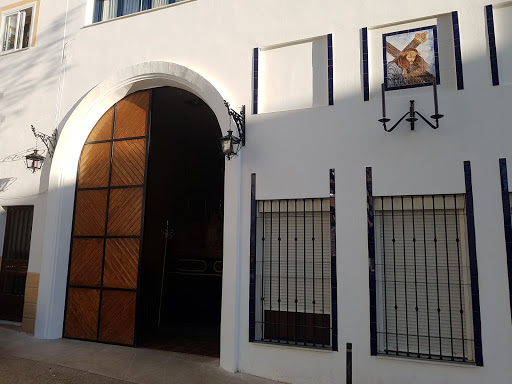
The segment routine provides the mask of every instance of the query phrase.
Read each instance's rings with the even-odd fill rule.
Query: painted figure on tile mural
[[[426,62],[417,48],[427,40],[427,31],[415,34],[413,40],[401,51],[394,46],[388,41],[386,41],[386,52],[395,58],[387,64],[387,87],[401,87],[409,85],[428,83],[433,83],[435,78],[433,74],[429,72],[430,64]]]

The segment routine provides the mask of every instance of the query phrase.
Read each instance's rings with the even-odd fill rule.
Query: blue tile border
[[[328,95],[329,105],[334,105],[333,76],[333,49],[332,34],[328,34],[327,37],[328,59],[327,66],[328,64]]]
[[[478,270],[476,248],[476,242],[474,216],[474,211],[472,185],[472,180],[471,165],[469,161],[465,161],[464,164],[465,186],[466,192],[466,207],[467,227],[470,269],[473,319],[474,344],[475,354],[475,362],[477,366],[483,366],[482,340],[481,331],[481,321],[480,310],[479,291]]]
[[[338,351],[338,321],[337,298],[337,275],[336,252],[336,216],[335,193],[335,170],[330,168],[330,230],[331,252],[331,297],[332,305],[331,309],[332,313],[332,351]]]
[[[362,53],[363,75],[363,83],[364,101],[369,101],[369,74],[368,51],[368,34],[366,26],[365,28],[362,28]]]
[[[454,11],[452,13],[452,17],[453,33],[454,41],[455,63],[456,67],[457,89],[460,90],[464,90],[464,86],[462,64],[461,54],[460,39],[459,27],[458,12]]]
[[[492,82],[493,86],[499,85],[499,76],[498,67],[497,52],[495,38],[494,20],[493,13],[493,6],[488,4],[485,8],[487,25],[488,37],[489,50],[491,67],[492,78]]]
[[[255,341],[255,327],[256,291],[256,207],[256,173],[251,173],[251,210],[250,233],[250,275],[249,298],[249,342]]]
[[[415,32],[423,30],[432,29],[434,40],[435,67],[436,71],[436,80],[437,84],[440,84],[439,56],[437,40],[438,42],[437,32],[437,26],[433,25],[434,26],[429,26],[411,29],[407,30],[403,30],[385,34],[382,35],[383,51],[384,82],[386,91],[414,88],[421,87],[430,86],[434,83],[428,83],[416,84],[394,87],[388,87],[387,74],[387,64],[386,37],[401,34],[407,32]]]
[[[366,185],[367,205],[368,247],[369,283],[370,305],[370,338],[371,356],[377,356],[377,318],[376,281],[375,258],[375,244],[374,221],[373,195],[372,188],[372,167],[366,167]]]
[[[512,317],[512,223],[510,207],[510,202],[508,182],[507,164],[506,159],[502,158],[499,160],[501,184],[502,200],[504,224],[504,228],[506,245],[507,262],[508,270],[509,292],[509,297],[511,312]]]
[[[253,114],[258,114],[258,78],[259,52],[259,48],[254,48],[253,51]]]

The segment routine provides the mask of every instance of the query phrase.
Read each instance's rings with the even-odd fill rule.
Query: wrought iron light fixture
[[[33,173],[34,173],[39,170],[40,170],[44,162],[45,158],[43,155],[39,154],[37,149],[34,149],[34,152],[30,154],[25,156],[25,160],[27,168],[28,169]]]
[[[386,118],[385,84],[383,82],[381,86],[382,98],[382,111],[383,117],[377,121],[382,123],[385,131],[390,132],[394,130],[408,115],[409,117],[405,120],[410,123],[411,130],[414,130],[415,122],[419,119],[416,118],[416,114],[432,128],[435,129],[439,128],[439,119],[445,116],[439,113],[438,105],[437,88],[436,79],[433,84],[433,89],[435,112],[431,117],[431,119],[435,120],[435,125],[433,124],[419,112],[415,110],[414,104],[415,102],[414,100],[410,100],[410,104],[409,111],[400,118],[397,123],[388,129],[386,125],[391,119]]]
[[[33,173],[41,169],[43,164],[45,160],[45,156],[37,151],[37,142],[39,138],[45,145],[47,149],[47,152],[50,157],[53,157],[55,150],[57,142],[57,130],[55,129],[51,137],[47,135],[36,131],[35,127],[31,124],[31,129],[36,139],[36,146],[33,153],[25,156],[25,160],[27,168]]]
[[[221,146],[222,153],[226,156],[227,160],[229,160],[233,157],[237,155],[240,150],[242,146],[245,146],[245,105],[242,106],[240,113],[238,113],[232,109],[227,101],[224,101],[225,105],[228,110],[228,113],[230,117],[230,128],[228,131],[226,136],[224,136],[219,139]],[[238,137],[233,135],[233,131],[231,129],[231,119],[235,122],[238,132]]]

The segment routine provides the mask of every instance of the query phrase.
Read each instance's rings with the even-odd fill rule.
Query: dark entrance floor
[[[220,331],[218,326],[207,324],[195,324],[193,325],[181,325],[175,328],[160,329],[152,335],[148,336],[142,347],[147,348],[169,351],[199,355],[215,357],[220,357]]]

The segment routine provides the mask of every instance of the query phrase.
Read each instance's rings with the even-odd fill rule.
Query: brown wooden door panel
[[[111,146],[111,142],[106,143],[88,144],[84,145],[81,156],[78,179],[78,187],[80,188],[103,187],[108,187],[110,166]]]
[[[119,141],[114,143],[112,165],[112,173],[111,186],[119,186],[140,185],[144,184],[146,151],[146,139],[140,139],[138,140],[133,140]]]
[[[69,284],[71,285],[97,287],[101,286],[101,280],[103,253],[103,245],[105,240],[103,238],[93,239],[84,239],[78,238],[73,240],[70,271]]]
[[[120,101],[101,118],[89,136],[86,143],[81,154],[76,196],[69,270],[69,276],[64,336],[97,341],[134,345],[136,304],[142,222],[144,206],[143,202],[147,155],[147,121],[149,114],[150,91],[132,94]]]
[[[66,324],[64,336],[67,337],[93,340],[97,339],[98,316],[100,297],[100,289],[69,288],[68,291],[66,317]]]
[[[104,276],[103,287],[116,288],[137,289],[137,284],[139,261],[139,251],[140,239],[106,239]]]
[[[110,199],[107,236],[139,236],[141,232],[141,222],[143,203],[143,188],[131,188],[127,189],[115,189],[110,192]]]
[[[101,341],[125,344],[133,344],[134,340],[136,305],[136,292],[104,290],[103,292],[101,308],[100,332],[99,339]]]
[[[77,192],[75,213],[74,230],[74,236],[103,236],[105,231],[106,212],[108,192],[107,190],[83,190]]]
[[[148,116],[149,104],[149,92],[140,92],[128,96],[117,103],[115,129],[115,139],[146,136],[146,124]]]
[[[114,117],[114,107],[112,107],[102,116],[94,128],[91,132],[86,141],[87,142],[110,140],[112,139],[112,133]]]

